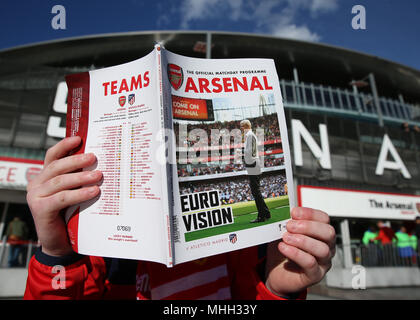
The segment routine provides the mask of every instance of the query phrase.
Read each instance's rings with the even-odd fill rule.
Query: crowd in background
[[[187,170],[187,165],[178,165],[178,177],[198,176],[214,174],[220,174],[224,173],[237,172],[246,170],[243,163],[228,163],[223,165],[215,164],[210,164],[209,166],[205,165],[201,166],[191,166],[191,170]],[[284,158],[275,158],[266,156],[264,159],[264,167],[271,167],[280,166],[284,164]]]
[[[420,221],[420,217],[417,217],[415,225],[407,223],[399,223],[395,230],[381,220],[375,225],[371,225],[365,232],[362,239],[363,247],[361,258],[362,265],[369,266],[420,266],[419,255]]]
[[[198,182],[193,182],[181,183],[180,188],[180,194],[186,194],[203,191],[215,190],[219,190],[219,196],[222,204],[230,204],[245,201],[249,201],[254,200],[251,191],[249,181],[247,176],[242,177],[233,177],[228,180],[219,181],[221,180],[210,180]],[[286,195],[285,185],[287,181],[285,176],[282,174],[274,174],[272,175],[266,175],[261,178],[261,193],[264,198],[269,198]]]
[[[227,121],[221,122],[221,121],[195,124],[191,124],[186,122],[180,122],[180,124],[187,124],[187,136],[193,129],[201,129],[205,131],[209,140],[206,145],[210,145],[213,137],[213,141],[220,140],[217,131],[211,131],[216,129],[220,131],[227,129],[229,134],[234,133],[231,137],[231,144],[235,142],[235,137],[238,141],[242,141],[240,126],[240,120],[236,121]],[[252,125],[252,129],[255,133],[259,129],[264,129],[264,141],[271,140],[280,139],[280,130],[276,113],[264,116],[249,119]],[[180,144],[179,137],[179,124],[174,124],[174,130],[177,146],[188,147],[200,145],[200,141],[193,141],[188,138]],[[206,142],[201,141],[202,143]]]

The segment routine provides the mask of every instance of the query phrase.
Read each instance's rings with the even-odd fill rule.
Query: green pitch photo
[[[256,224],[249,222],[257,218],[257,209],[254,201],[249,201],[226,205],[233,208],[234,223],[217,227],[185,233],[185,240],[186,242],[200,239],[222,234],[229,233],[250,228],[252,228],[285,220],[290,218],[289,196],[282,196],[280,197],[270,198],[264,199],[271,213],[271,217],[269,220]]]

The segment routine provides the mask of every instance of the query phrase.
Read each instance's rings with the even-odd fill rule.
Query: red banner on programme
[[[212,105],[212,100],[197,99],[181,97],[176,96],[172,96],[172,104],[173,118],[177,119],[192,120],[202,120],[213,121],[214,117]]]

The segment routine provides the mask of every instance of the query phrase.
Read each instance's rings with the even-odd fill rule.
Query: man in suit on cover
[[[250,120],[244,120],[240,122],[240,128],[243,133],[245,142],[244,143],[244,160],[250,183],[251,192],[254,198],[258,212],[258,217],[250,223],[256,223],[263,222],[267,220],[271,217],[270,212],[262,196],[260,189],[261,163],[258,153],[257,143],[257,139],[256,135],[252,131],[252,126]]]

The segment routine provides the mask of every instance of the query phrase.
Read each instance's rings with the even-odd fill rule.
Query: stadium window
[[[395,108],[395,107],[390,100],[387,100],[387,104],[391,114],[391,116],[396,118],[398,117],[397,112]]]
[[[402,106],[404,107],[407,119],[406,117],[406,119],[410,120],[412,118],[411,113],[411,107],[410,107],[406,105]]]
[[[333,105],[331,92],[329,89],[328,91],[324,90],[324,94],[325,104],[326,107],[332,107]]]
[[[404,119],[405,117],[404,118],[404,113],[402,108],[400,104],[401,103],[399,103],[395,101],[393,104],[394,104],[397,111],[398,116],[400,119]]]
[[[3,145],[9,145],[12,138],[13,128],[16,121],[16,114],[2,110],[0,104],[0,144]]]
[[[353,141],[346,139],[345,142],[345,147],[346,151],[345,156],[346,171],[349,172],[347,176],[350,181],[363,182],[363,164],[361,160],[360,151],[360,147],[359,142]]]
[[[305,99],[306,97],[305,101],[307,105],[314,105],[314,99],[313,101],[312,91],[310,87],[305,87],[304,89],[305,95]]]
[[[381,129],[377,124],[370,122],[363,122],[359,121],[360,139],[361,142],[369,144],[373,146],[378,146],[378,149],[381,145],[383,140],[384,132],[385,134],[384,129]],[[379,149],[376,155],[374,153],[371,155],[377,157],[379,154]],[[371,154],[369,150],[367,150],[367,154]]]
[[[337,153],[338,150],[334,150],[337,152],[332,153],[331,156],[331,161],[336,164],[332,167],[331,172],[331,176],[336,180],[348,180],[348,175],[352,173],[347,172],[345,157],[345,156],[338,154]],[[342,145],[341,141],[337,141],[338,146],[342,146]],[[333,147],[333,149],[335,144],[332,140]],[[343,150],[343,149],[339,147],[339,151]]]
[[[374,108],[374,104],[373,97],[370,95],[363,95],[364,99],[363,98],[363,103],[365,107],[365,111],[368,113],[376,113],[376,110]]]
[[[353,121],[354,120],[341,119],[341,125],[342,133],[342,137],[345,137],[346,139],[350,139],[358,142],[359,140],[357,129],[357,122]]]
[[[324,93],[321,86],[318,87],[320,88],[316,88],[314,89],[315,95],[315,104],[318,106],[325,106],[325,100],[323,96],[323,92]]]
[[[350,109],[354,111],[358,111],[358,109],[356,101],[354,96],[351,92],[348,96],[350,105]]]
[[[343,136],[341,131],[342,125],[341,119],[334,117],[329,117],[328,115],[327,120],[328,136],[342,137]]]
[[[396,105],[391,101],[393,100],[387,100],[388,104],[393,112],[395,118],[400,118],[398,111],[398,109]]]
[[[319,130],[320,132],[319,125],[319,124],[323,124],[326,123],[324,115],[312,114],[309,115],[307,123],[308,123],[307,128],[309,131],[310,132],[317,136],[319,136]],[[317,141],[318,143],[320,142],[318,141]]]
[[[20,105],[22,111],[25,112],[40,114],[45,114],[46,110],[52,105],[53,101],[53,96],[55,93],[55,88],[53,89],[35,89],[27,90],[23,93],[22,98]]]
[[[332,92],[333,102],[332,100],[333,104],[333,108],[336,108],[341,109],[339,98],[337,93],[334,89]]]
[[[410,133],[409,132],[405,132],[400,128],[402,127],[392,126],[391,125],[386,127],[386,131],[392,142],[395,147],[400,147],[404,146],[409,147],[409,143],[411,139]]]
[[[296,103],[295,98],[294,100],[293,87],[291,85],[287,84],[285,84],[285,97],[287,102],[292,103]]]
[[[386,98],[386,102],[385,102],[388,109],[391,117],[396,118],[398,118],[398,114],[394,104],[393,104],[391,100],[387,99]]]
[[[305,86],[303,82],[301,85],[298,85],[296,86],[297,94],[300,99],[300,101],[298,102],[305,104],[303,105],[307,105],[307,103],[305,91]]]
[[[402,104],[400,104],[401,108],[404,118],[405,119],[407,120],[410,119],[408,109],[406,105]]]
[[[420,188],[420,176],[419,165],[417,162],[416,158],[416,154],[414,151],[410,151],[404,154],[404,162],[406,166],[408,171],[412,174],[413,178],[408,181],[411,187],[416,188],[416,189]]]
[[[420,152],[420,132],[416,131],[414,131],[414,134],[415,144],[418,152]],[[419,167],[420,169],[420,164]]]
[[[349,110],[350,109],[350,105],[348,99],[348,93],[345,91],[341,91],[340,93],[342,104],[345,110]]]
[[[300,120],[307,128],[308,122],[308,117],[309,113],[293,110],[292,109],[291,119]],[[319,130],[318,128],[317,130]]]
[[[47,121],[47,117],[44,115],[38,115],[34,114],[22,113],[19,120],[18,125],[15,136],[13,146],[20,147],[38,148],[41,147],[43,137],[42,133],[46,131]]]

